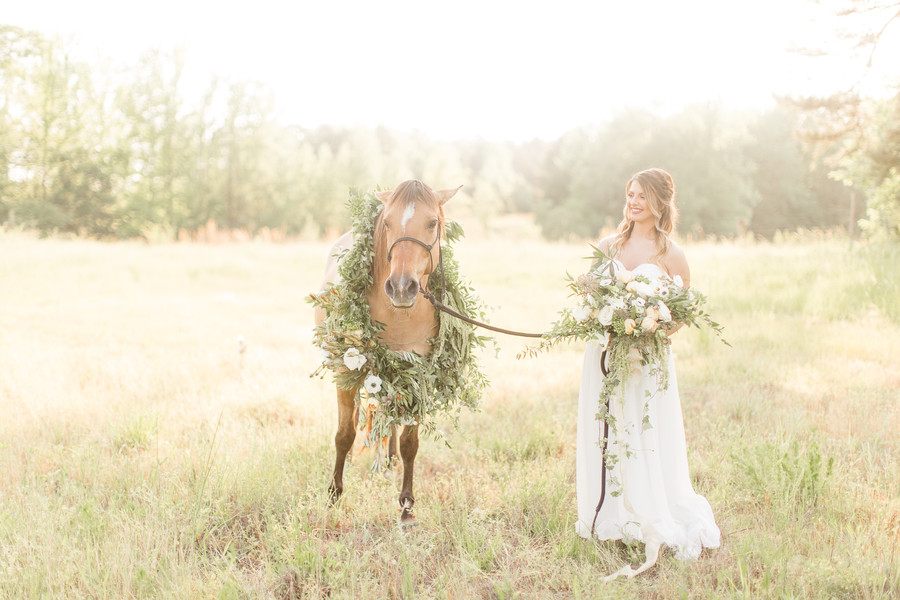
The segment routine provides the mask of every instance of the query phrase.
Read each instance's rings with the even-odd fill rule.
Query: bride
[[[697,558],[703,547],[716,548],[720,543],[720,533],[707,500],[695,492],[690,481],[681,408],[671,351],[667,353],[669,380],[667,388],[659,390],[652,365],[635,365],[623,386],[624,393],[613,395],[608,411],[617,424],[605,441],[603,423],[597,419],[603,376],[601,365],[603,346],[590,343],[585,352],[579,399],[576,453],[576,484],[578,511],[577,532],[584,537],[642,542],[645,546],[645,562],[635,569],[628,564],[605,578],[632,577],[655,565],[662,544],[672,548],[679,560]],[[665,170],[654,168],[636,173],[627,184],[624,217],[615,234],[600,241],[600,248],[608,256],[614,257],[615,268],[655,278],[665,274],[689,287],[690,271],[683,250],[671,240],[677,218],[674,181]],[[604,440],[608,457],[615,456],[608,466],[603,459]],[[641,427],[647,409],[651,428]],[[667,332],[670,336],[678,327]]]

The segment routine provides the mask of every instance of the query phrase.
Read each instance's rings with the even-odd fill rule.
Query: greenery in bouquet
[[[372,321],[366,295],[373,282],[372,267],[375,254],[373,240],[374,226],[383,204],[374,194],[351,190],[348,205],[353,225],[354,244],[339,255],[339,282],[323,292],[309,295],[308,301],[326,311],[325,322],[314,331],[314,342],[322,351],[322,363],[313,374],[323,376],[329,370],[341,389],[357,390],[356,402],[360,412],[360,427],[366,426],[366,413],[370,416],[367,446],[388,436],[393,425],[419,425],[425,435],[442,435],[435,425],[438,415],[449,416],[454,426],[463,407],[476,410],[479,406],[481,395],[488,382],[477,361],[477,349],[491,338],[477,335],[473,326],[440,312],[438,334],[430,340],[432,351],[429,356],[394,351],[378,341],[385,324]],[[448,306],[461,313],[484,319],[484,307],[472,288],[461,281],[457,263],[453,255],[452,244],[463,236],[462,227],[448,220],[442,250],[443,273],[431,275],[428,288]]]
[[[577,300],[576,306],[562,311],[561,316],[543,336],[539,345],[526,350],[525,354],[534,355],[559,343],[575,339],[603,343],[611,354],[615,348],[621,348],[624,354],[639,352],[642,365],[662,360],[668,344],[668,332],[680,324],[689,326],[702,325],[708,326],[722,338],[723,328],[703,309],[708,299],[702,294],[685,286],[679,276],[672,278],[665,274],[658,277],[635,274],[619,265],[598,248],[592,246],[594,266],[588,273],[575,278],[567,274],[568,286]]]
[[[646,399],[644,407],[642,429],[650,429],[649,403],[654,394],[668,388],[669,380],[668,366],[669,332],[680,325],[692,326],[701,325],[711,328],[724,342],[723,329],[705,310],[706,296],[692,289],[685,288],[680,277],[648,276],[627,270],[597,247],[593,246],[593,269],[577,278],[567,275],[568,285],[576,299],[575,307],[562,310],[560,317],[543,336],[538,346],[527,348],[519,357],[536,355],[562,342],[580,340],[599,344],[606,352],[605,362],[608,372],[603,382],[597,417],[615,428],[616,424],[608,406],[618,389],[622,394],[628,374],[648,365],[650,378],[656,381],[656,391],[645,390]],[[611,467],[617,458],[607,453],[607,464]]]

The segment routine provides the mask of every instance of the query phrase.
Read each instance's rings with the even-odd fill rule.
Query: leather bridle
[[[428,251],[430,262],[430,274],[434,272],[434,266],[432,250],[436,244],[439,250],[439,262],[442,266],[440,250],[440,226],[439,224],[435,241],[430,244],[428,244],[414,237],[408,236],[399,237],[393,242],[388,251],[387,256],[388,263],[391,263],[392,252],[395,246],[399,243],[405,241],[410,241],[420,245]]]
[[[433,304],[436,309],[473,325],[508,335],[537,338],[543,337],[542,333],[527,333],[504,329],[475,320],[452,309],[443,304],[443,295],[446,284],[444,278],[444,272],[440,242],[440,223],[437,236],[432,244],[428,244],[416,238],[409,236],[400,237],[392,243],[388,251],[387,259],[390,264],[393,249],[396,244],[403,241],[410,241],[420,245],[428,251],[431,264],[430,276],[435,273],[432,250],[437,244],[439,255],[438,267],[441,273],[442,283],[440,287],[441,298],[439,299],[430,291],[420,287],[420,293]]]

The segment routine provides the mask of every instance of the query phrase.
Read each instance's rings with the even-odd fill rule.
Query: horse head
[[[384,204],[376,229],[376,261],[386,261],[390,271],[384,282],[384,291],[394,308],[411,308],[415,303],[419,292],[438,263],[440,256],[440,243],[445,227],[443,205],[453,197],[460,188],[433,190],[419,180],[410,180],[402,183],[394,189],[375,193]]]

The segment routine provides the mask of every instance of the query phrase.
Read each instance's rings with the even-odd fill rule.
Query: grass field
[[[900,247],[855,245],[827,236],[786,239],[775,245],[744,242],[687,244],[694,285],[706,293],[733,349],[700,330],[680,331],[674,344],[694,487],[709,499],[723,534],[723,547],[684,564],[665,552],[654,570],[634,580],[602,584],[599,578],[640,555],[636,548],[583,540],[575,534],[574,439],[582,347],[573,344],[536,359],[516,360],[524,341],[498,335],[499,353],[485,352],[482,362],[492,382],[480,413],[463,415],[459,428],[446,430],[451,446],[423,441],[416,468],[417,528],[398,527],[397,481],[371,472],[360,459],[349,467],[343,501],[329,507],[326,491],[332,467],[336,409],[331,381],[309,378],[320,356],[311,343],[312,309],[303,299],[320,284],[325,243],[180,245],[41,240],[19,233],[0,233],[0,598],[899,598],[900,585]],[[563,274],[585,269],[586,244],[546,244],[526,235],[461,241],[457,251],[464,273],[491,308],[492,323],[513,329],[544,330],[567,301]]]

